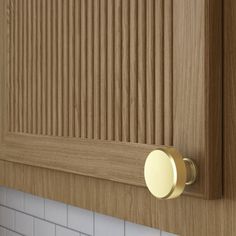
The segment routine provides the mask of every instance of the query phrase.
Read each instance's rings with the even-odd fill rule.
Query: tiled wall
[[[173,235],[159,230],[140,225],[135,224],[119,219],[99,214],[94,212],[53,201],[41,198],[28,194],[11,189],[0,187],[0,236],[61,236],[173,236]]]

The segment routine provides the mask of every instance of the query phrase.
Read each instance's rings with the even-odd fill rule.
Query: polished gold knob
[[[184,191],[185,185],[190,185],[194,183],[196,179],[197,175],[197,171],[196,166],[192,160],[187,158],[183,158],[176,148],[172,147],[161,147],[156,150],[152,151],[148,156],[145,163],[144,172],[145,181],[148,188],[151,193],[156,197],[160,199],[170,199],[175,198],[181,195]]]

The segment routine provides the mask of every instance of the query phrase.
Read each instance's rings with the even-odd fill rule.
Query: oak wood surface
[[[4,47],[7,72],[1,79],[7,79],[6,95],[2,101],[6,120],[3,126],[10,132],[4,137],[5,141],[1,154],[1,159],[60,170],[137,185],[144,186],[143,166],[146,155],[158,145],[174,145],[186,156],[193,158],[199,167],[199,179],[193,187],[187,188],[186,193],[211,199],[221,197],[221,47],[221,13],[220,0],[213,2],[209,0],[191,1],[175,1],[169,0],[109,1],[103,0],[98,2],[79,0],[66,2],[59,0],[42,1],[14,0],[2,0],[0,4],[5,5],[2,22],[5,28],[4,41],[10,45]]]
[[[4,137],[7,132],[7,128],[5,125],[7,118],[8,120],[8,116],[4,111],[8,110],[7,109],[7,104],[3,102],[6,98],[6,88],[7,79],[0,79],[0,99],[1,97],[0,104],[0,118],[1,116],[0,124],[0,145],[2,144],[3,140]],[[0,52],[2,56],[0,58],[0,74],[1,78],[6,78],[7,72],[7,68],[3,65],[6,63],[7,51],[7,34],[2,34],[0,38]],[[0,26],[1,32],[6,32],[7,27],[6,24],[6,20],[4,19],[6,16],[6,10],[7,6],[5,1],[1,1],[1,6],[0,13],[1,11],[0,18]]]
[[[1,148],[0,158],[15,162],[19,162],[30,165],[60,170],[67,172],[75,173],[100,178],[141,186],[145,186],[143,174],[143,169],[146,157],[151,151],[155,150],[156,146],[151,145],[123,143],[119,143],[112,141],[105,141],[67,138],[49,137],[15,134],[10,134],[4,137],[4,143]]]
[[[171,144],[173,128],[172,123],[172,45],[171,17],[172,1],[168,0],[164,5],[161,0],[142,0],[136,1],[122,0],[112,1],[102,0],[98,1],[72,0],[68,1],[56,0],[43,1],[19,0],[6,0],[5,13],[7,23],[6,34],[9,42],[7,63],[9,68],[10,87],[8,91],[9,116],[8,131],[41,135],[73,137],[164,145],[164,134],[166,140],[171,140],[165,144]],[[167,21],[165,26],[164,17]]]
[[[193,158],[197,161],[199,168],[199,177],[198,182],[193,188],[201,189],[201,191],[207,193],[207,198],[214,198],[214,196],[220,196],[222,191],[222,164],[222,131],[222,39],[222,1],[201,0],[199,1],[173,1],[173,92],[174,134],[173,141],[173,145],[179,148],[184,155]]]
[[[146,188],[122,183],[55,170],[5,161],[0,161],[0,184],[48,198],[61,201],[106,214],[122,218],[130,221],[155,227],[181,235],[186,236],[212,235],[216,236],[235,235],[236,227],[234,223],[236,219],[236,207],[235,203],[236,189],[235,174],[236,162],[234,157],[235,149],[235,136],[236,128],[235,117],[236,113],[235,94],[236,89],[235,76],[236,50],[235,46],[236,36],[234,32],[236,11],[236,3],[232,0],[225,0],[224,5],[225,15],[224,24],[224,93],[224,100],[223,167],[224,180],[223,187],[223,198],[218,200],[206,200],[185,196],[169,201],[159,201],[152,197]],[[180,148],[182,152],[197,159],[201,168],[206,171],[202,175],[205,182],[200,189],[210,188],[212,183],[219,184],[218,175],[222,166],[212,151],[220,152],[218,135],[211,126],[215,127],[221,121],[209,115],[201,117],[204,108],[205,115],[213,109],[211,114],[217,116],[220,99],[213,94],[209,95],[208,91],[219,91],[218,77],[214,73],[220,73],[218,68],[211,65],[217,65],[219,59],[220,47],[217,51],[219,37],[214,45],[215,39],[206,37],[206,23],[203,19],[209,19],[208,23],[220,15],[217,11],[221,8],[215,4],[221,1],[173,1],[174,25],[178,25],[178,21],[182,21],[188,19],[179,30],[179,38],[172,39],[179,45],[173,51],[173,63],[179,62],[182,68],[174,67],[173,80],[174,87],[190,88],[184,97],[180,88],[173,95],[184,105],[177,107],[174,99],[173,112],[174,127],[173,138],[174,144]],[[211,37],[215,35],[220,26],[213,27],[216,31],[210,33]],[[191,45],[194,46],[196,54],[189,52]],[[210,60],[204,53],[210,48]],[[120,23],[116,22],[115,30],[119,31]],[[201,95],[198,91],[203,91],[203,87],[207,90]],[[17,151],[12,143],[12,153]],[[5,155],[1,154],[1,159],[8,159]],[[181,49],[183,53],[180,58],[178,53]],[[132,35],[132,40],[137,41],[136,36]],[[195,22],[193,29],[188,25]],[[183,35],[189,39],[183,42]],[[132,22],[132,26],[136,27],[137,22]],[[119,45],[119,37],[114,43]],[[207,143],[212,137],[214,142]],[[210,173],[208,182],[205,177]],[[207,72],[210,68],[215,68],[215,70]],[[198,80],[194,80],[194,76],[199,76]],[[217,86],[212,90],[208,88],[212,86]],[[200,19],[201,25],[195,23]],[[212,146],[206,149],[205,144]],[[184,109],[192,106],[194,109]],[[132,53],[136,50],[129,48]],[[217,187],[214,191],[219,194]],[[135,69],[131,74],[135,76]],[[217,164],[217,171],[213,166]],[[209,169],[203,167],[208,164]],[[211,127],[210,132],[205,130]],[[99,45],[94,45],[97,49],[98,50]],[[210,149],[213,154],[209,156]],[[1,5],[6,1],[1,0]],[[119,0],[114,2],[119,5]],[[190,100],[192,95],[195,100]],[[199,98],[200,103],[195,103]],[[215,182],[210,182],[215,177]],[[129,4],[135,4],[131,0]],[[100,124],[96,124],[97,130]],[[220,126],[216,132],[220,132]],[[27,141],[27,135],[23,138]],[[120,58],[120,54],[115,55]],[[133,64],[136,69],[137,64]],[[210,73],[209,78],[206,73]],[[121,121],[117,119],[113,122]],[[177,127],[176,122],[180,122]],[[13,135],[16,140],[17,135]],[[120,67],[119,62],[116,66]],[[199,125],[194,126],[195,122]]]

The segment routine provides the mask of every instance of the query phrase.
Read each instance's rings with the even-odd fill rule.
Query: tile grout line
[[[54,229],[55,235],[56,236],[57,232],[56,234],[57,227],[56,229],[56,224],[54,224],[54,227],[55,231]]]
[[[30,216],[35,219],[41,220],[55,225],[55,226],[59,226],[65,228],[66,228],[73,231],[81,234],[81,233],[87,236],[91,236],[87,234],[72,228],[68,228],[67,226],[63,225],[50,221],[46,219],[41,218],[37,216],[32,215],[28,213],[22,212],[24,211],[17,210],[11,207],[2,205],[1,203],[0,206],[1,206],[14,211],[14,231],[15,229],[15,220],[16,212],[17,212]]]
[[[93,212],[93,236],[95,236],[95,212]]]
[[[67,215],[66,220],[67,222],[66,223],[67,227],[69,227],[68,224],[68,204],[66,205],[67,211],[66,209],[67,213],[66,212]]]
[[[126,221],[124,219],[124,236],[126,235]]]
[[[33,218],[33,235],[35,235],[35,218]]]
[[[23,206],[24,212],[26,210],[25,207],[26,195],[24,192],[23,202]]]
[[[61,227],[72,231],[79,234],[81,236],[83,235],[88,236],[96,236],[96,212],[92,211],[93,215],[93,228],[92,235],[89,235],[82,232],[76,229],[70,228],[69,225],[69,204],[65,204],[66,206],[66,220],[65,225],[58,223],[56,223],[52,220],[50,220],[46,219],[46,199],[42,197],[43,203],[42,201],[43,214],[38,214],[41,216],[33,215],[33,213],[27,212],[26,211],[26,197],[28,193],[23,192],[21,191],[17,191],[23,193],[21,198],[23,198],[23,207],[18,209],[13,206],[7,204],[7,189],[11,190],[11,188],[5,188],[4,186],[3,196],[3,200],[1,204],[0,202],[0,206],[7,209],[13,210],[13,217],[14,223],[13,221],[13,226],[11,229],[9,228],[10,231],[16,232],[21,235],[23,234],[17,232],[16,229],[16,224],[17,212],[18,212],[27,216],[27,215],[33,218],[33,235],[35,235],[36,225],[36,223],[37,219],[43,221],[46,223],[54,224],[53,225],[55,229],[55,236],[57,235],[56,229],[57,227]],[[123,220],[123,229],[124,236],[126,236],[126,230],[127,226],[125,220]],[[159,231],[159,236],[164,236],[164,232],[160,228]],[[0,226],[7,229],[5,226]],[[35,196],[37,195],[32,195]]]
[[[14,230],[16,230],[16,210],[12,209],[10,210],[14,210]]]
[[[14,233],[17,233],[19,235],[24,236],[24,235],[16,231],[11,229],[4,226],[0,226],[2,228],[8,231],[10,231]]]
[[[44,212],[43,216],[44,214],[43,218],[44,217],[43,219],[47,218],[46,217],[46,215],[45,210],[46,212],[45,207],[45,199],[43,199],[43,206],[44,210],[43,208]]]

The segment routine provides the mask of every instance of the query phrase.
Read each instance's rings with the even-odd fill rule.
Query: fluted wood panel
[[[48,0],[9,0],[9,110],[9,132],[16,132],[43,135],[96,139],[153,144],[172,144],[172,27],[171,23],[172,15],[172,0]]]
[[[168,0],[0,0],[0,27],[3,31],[0,35],[0,87],[1,91],[0,108],[0,159],[50,170],[58,170],[69,173],[73,176],[81,175],[104,179],[137,186],[145,186],[143,168],[146,156],[160,144],[170,144],[179,149],[183,155],[193,158],[199,168],[199,179],[194,185],[187,188],[185,193],[210,199],[221,196],[221,146],[222,142],[221,129],[222,98],[221,59],[221,0],[177,1]],[[160,209],[160,214],[155,212],[154,216],[166,213],[173,215],[164,219],[182,219],[182,215],[176,215],[179,206],[156,206],[152,199],[150,203],[151,209]],[[139,209],[134,218],[144,222],[160,222],[160,217],[154,219]],[[105,206],[100,212],[116,212],[112,206]],[[137,204],[142,206],[146,199],[143,195]],[[90,202],[97,198],[90,199],[85,192],[84,198]],[[126,216],[128,208],[124,206],[122,215]],[[120,200],[120,193],[111,196]],[[132,187],[135,196],[139,193]],[[130,193],[121,193],[126,197]],[[116,183],[110,183],[116,188]]]

